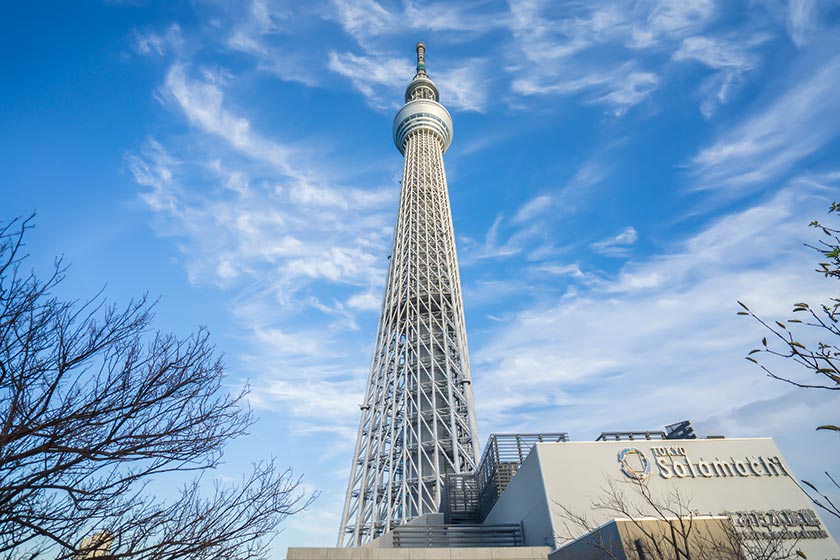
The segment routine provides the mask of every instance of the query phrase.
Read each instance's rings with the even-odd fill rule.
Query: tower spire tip
[[[424,42],[421,41],[416,44],[417,59],[417,63],[416,68],[418,74],[426,75],[425,53],[426,47]]]

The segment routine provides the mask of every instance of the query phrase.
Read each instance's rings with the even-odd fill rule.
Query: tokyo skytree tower
[[[418,43],[416,74],[406,89],[404,106],[398,111],[393,124],[393,141],[405,158],[399,206],[384,297],[376,338],[338,540],[339,546],[358,546],[420,515],[437,512],[441,501],[443,476],[450,473],[472,473],[478,461],[478,442],[458,267],[443,156],[452,141],[453,127],[450,113],[440,104],[438,88],[426,73],[424,43]]]

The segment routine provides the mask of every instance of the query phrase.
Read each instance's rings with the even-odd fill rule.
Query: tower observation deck
[[[439,511],[445,474],[471,474],[478,463],[478,442],[462,300],[450,205],[442,155],[451,144],[453,133],[452,117],[439,101],[439,89],[426,73],[424,43],[418,43],[416,74],[405,91],[405,104],[397,113],[393,126],[393,140],[404,157],[401,193],[387,279],[348,486],[338,540],[338,546],[359,546],[421,515]]]

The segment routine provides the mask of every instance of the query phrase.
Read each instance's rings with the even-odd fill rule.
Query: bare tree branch
[[[66,273],[59,259],[46,281],[25,270],[24,235],[32,227],[30,218],[0,226],[0,556],[14,560],[48,555],[62,560],[96,557],[149,559],[262,558],[279,522],[310,504],[293,472],[277,468],[274,460],[256,464],[240,485],[213,484],[207,471],[217,466],[229,441],[246,434],[254,419],[244,403],[245,390],[232,396],[222,386],[224,369],[204,329],[185,339],[152,331],[153,304],[145,295],[121,308],[104,301],[99,293],[87,301],[63,301],[51,295]],[[174,500],[159,500],[146,488],[164,475],[199,473]],[[210,498],[202,497],[201,489],[210,486]]]
[[[745,358],[758,365],[769,377],[800,388],[840,391],[840,298],[833,298],[814,307],[803,302],[793,304],[792,314],[797,314],[785,322],[764,320],[742,302],[737,302],[744,309],[737,314],[752,317],[770,334],[761,340],[761,347],[751,350]],[[819,230],[822,236],[815,245],[806,245],[820,254],[823,260],[819,262],[816,270],[827,278],[840,279],[840,229],[814,221],[809,225]],[[840,519],[840,508],[814,485],[806,481],[802,481],[807,488],[803,488],[817,507]],[[758,360],[761,356],[792,361],[805,376],[796,376],[788,372],[781,374],[774,368]],[[816,430],[840,432],[840,423],[819,425]],[[840,215],[840,203],[834,201],[829,208],[829,215]],[[826,473],[833,486],[840,489],[835,480]],[[818,342],[808,342],[814,339]]]
[[[760,539],[739,531],[728,520],[706,516],[701,520],[689,499],[675,490],[663,497],[653,495],[646,480],[617,481],[610,478],[600,494],[592,500],[590,511],[603,518],[627,522],[633,529],[633,543],[615,539],[590,520],[586,513],[573,511],[559,503],[554,504],[565,524],[563,533],[556,535],[561,546],[585,535],[585,544],[598,551],[596,558],[638,560],[781,560],[805,556],[798,549],[798,542],[781,532],[765,532]]]

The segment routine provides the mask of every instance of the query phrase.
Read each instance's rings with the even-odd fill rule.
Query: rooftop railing
[[[517,524],[493,525],[473,525],[463,524],[455,525],[421,526],[405,525],[394,528],[392,534],[394,548],[444,548],[467,547],[513,547],[524,546],[524,540],[521,526]]]

